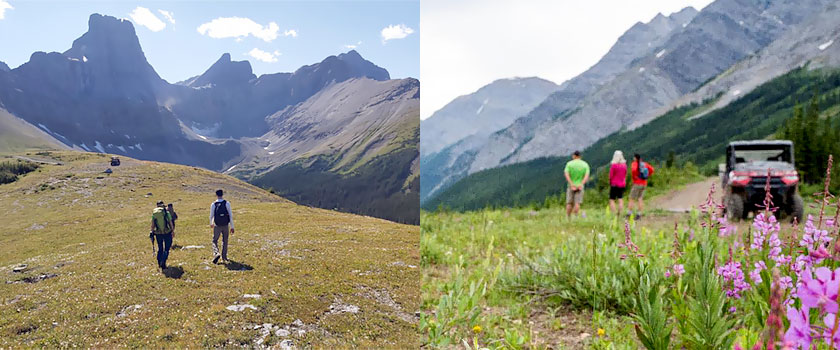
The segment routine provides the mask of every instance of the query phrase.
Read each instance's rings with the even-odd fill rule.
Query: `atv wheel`
[[[744,211],[744,199],[739,195],[731,194],[727,196],[726,207],[726,212],[728,220],[736,222],[746,218]]]
[[[793,197],[792,210],[791,214],[792,216],[791,221],[795,220],[801,224],[804,213],[804,203],[803,199],[799,194],[795,194]]]

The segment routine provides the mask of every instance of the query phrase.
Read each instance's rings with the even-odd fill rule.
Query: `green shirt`
[[[589,164],[584,161],[580,159],[574,159],[568,162],[567,161],[564,171],[566,173],[568,173],[573,185],[576,186],[581,186],[585,177],[590,174],[590,169]]]

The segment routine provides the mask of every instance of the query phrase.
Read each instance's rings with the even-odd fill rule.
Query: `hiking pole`
[[[154,239],[153,232],[150,231],[150,235],[149,235],[152,246],[153,256],[155,253],[155,244]]]

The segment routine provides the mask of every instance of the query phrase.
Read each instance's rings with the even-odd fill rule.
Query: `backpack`
[[[227,208],[226,201],[222,200],[221,202],[216,202],[214,209],[214,224],[218,226],[224,226],[229,224],[230,220],[229,214]]]
[[[154,234],[166,234],[172,232],[171,223],[171,218],[168,212],[163,208],[157,208],[154,209],[152,216],[155,225]]]
[[[642,180],[646,180],[650,177],[649,169],[646,163],[642,162],[640,162],[638,171],[639,173],[639,178]]]

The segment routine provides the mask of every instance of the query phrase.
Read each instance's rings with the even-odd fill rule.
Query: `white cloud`
[[[234,38],[241,39],[248,36],[252,36],[263,40],[269,42],[277,38],[279,30],[279,27],[274,21],[264,26],[259,24],[248,18],[234,17],[220,17],[208,22],[200,25],[197,30],[200,34],[208,36],[212,38]]]
[[[298,33],[297,30],[293,29],[288,30],[284,31],[284,36],[298,37]]]
[[[142,7],[138,6],[129,15],[136,24],[141,25],[146,27],[153,32],[157,32],[163,30],[167,25],[156,16],[147,8]]]
[[[344,45],[344,48],[349,49],[355,49],[362,44],[362,41],[358,41],[357,43],[353,44],[348,44]]]
[[[8,2],[4,0],[0,0],[0,20],[4,19],[5,17],[5,11],[8,10],[15,9]]]
[[[263,62],[269,63],[273,63],[278,61],[278,57],[283,54],[277,50],[273,52],[268,52],[255,48],[250,51],[246,54],[253,58]]]
[[[383,43],[389,40],[398,39],[402,39],[415,32],[413,29],[403,24],[398,25],[390,25],[386,27],[381,30],[381,35]]]
[[[175,24],[174,16],[172,12],[164,10],[160,10],[159,8],[158,12],[162,14],[171,24]]]

